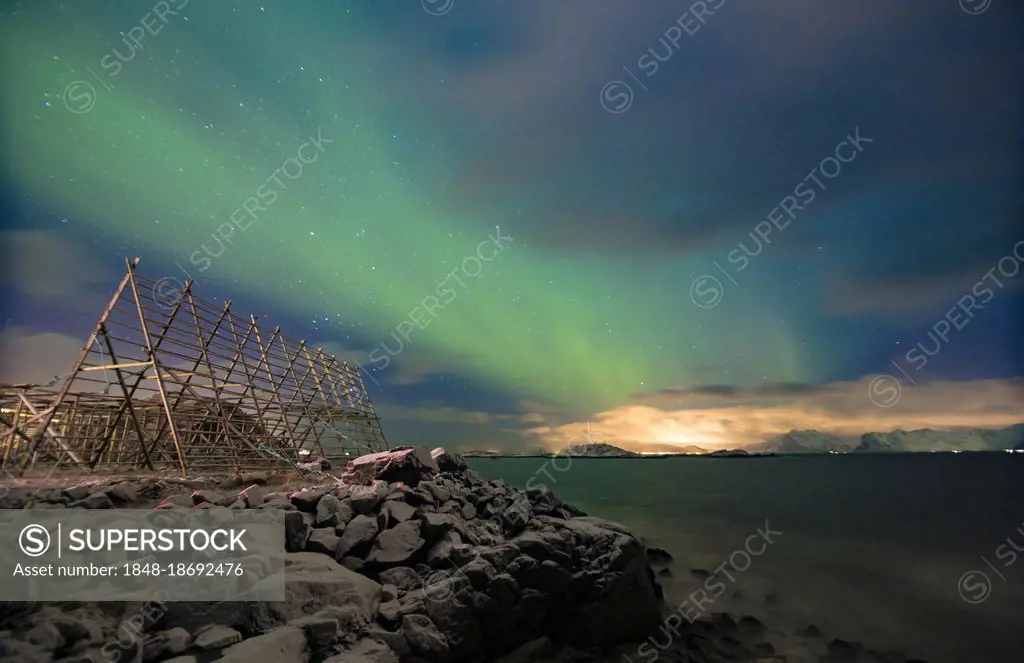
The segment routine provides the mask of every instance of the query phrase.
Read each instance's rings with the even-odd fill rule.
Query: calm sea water
[[[893,650],[934,663],[995,663],[1024,661],[1024,456],[1005,454],[919,454],[915,455],[779,457],[739,459],[691,458],[641,459],[471,459],[470,466],[491,479],[502,478],[514,486],[547,484],[563,499],[596,516],[623,523],[654,546],[666,549],[677,559],[666,587],[667,600],[677,604],[701,584],[688,569],[715,570],[767,524],[781,535],[743,571],[732,570],[728,590],[706,610],[757,615],[771,627],[789,631],[814,623],[828,636],[859,641],[872,648]],[[738,569],[747,565],[744,553],[732,557]],[[751,548],[757,553],[764,545],[755,541]]]

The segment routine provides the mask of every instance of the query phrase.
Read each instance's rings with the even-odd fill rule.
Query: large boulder
[[[204,625],[218,624],[233,628],[248,636],[282,626],[295,619],[315,613],[328,606],[345,606],[354,609],[359,619],[367,623],[374,622],[380,602],[381,585],[374,581],[339,564],[329,556],[310,552],[286,554],[283,575],[285,601],[242,600],[227,602],[167,602],[163,623],[181,627],[193,632]],[[278,586],[282,578],[270,577],[257,584],[251,591],[253,598],[259,598],[262,589]]]
[[[448,451],[442,447],[438,447],[431,452],[431,456],[437,464],[440,472],[461,472],[468,469],[468,465],[462,456],[456,453]]]
[[[341,478],[346,484],[369,485],[375,480],[382,480],[391,483],[400,482],[415,487],[421,479],[427,478],[439,472],[438,465],[427,449],[420,447],[401,447],[393,450],[366,455],[348,462],[346,471]]]
[[[306,636],[301,628],[294,626],[285,626],[246,640],[224,650],[222,658],[216,659],[219,663],[306,663],[309,659]]]
[[[563,553],[575,561],[570,585],[549,612],[557,639],[573,646],[588,646],[610,647],[619,643],[644,639],[661,623],[662,602],[659,598],[647,564],[645,546],[623,526],[596,518],[580,517],[566,520],[548,518],[545,530],[535,533],[529,532],[509,542],[516,548],[540,562],[550,561],[565,569]],[[553,579],[560,575],[553,566],[541,564],[549,569],[541,577]],[[541,583],[550,586],[552,581]]]

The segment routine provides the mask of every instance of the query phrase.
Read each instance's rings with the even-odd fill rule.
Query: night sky
[[[627,2],[623,0],[358,2],[202,0],[95,2],[5,2],[0,10],[3,288],[0,382],[43,382],[67,372],[132,255],[169,293],[191,278],[197,296],[232,307],[360,365],[390,442],[526,450],[591,440],[649,449],[665,443],[735,448],[795,428],[849,433],[923,427],[1002,426],[1024,421],[1022,160],[1024,149],[1024,7],[1010,0]]]

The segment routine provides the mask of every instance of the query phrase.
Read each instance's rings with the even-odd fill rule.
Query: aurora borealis
[[[666,402],[664,393],[722,384],[752,394],[775,385],[861,384],[918,341],[1020,238],[1020,46],[1011,25],[1021,9],[997,1],[983,14],[968,14],[954,2],[892,5],[875,0],[840,9],[803,1],[769,9],[726,1],[691,35],[664,37],[689,4],[568,1],[535,6],[508,2],[401,3],[174,0],[156,2],[19,2],[0,10],[3,58],[4,228],[8,289],[1,357],[12,365],[30,350],[55,357],[55,335],[84,340],[129,255],[142,255],[142,272],[171,284],[193,278],[200,297],[227,300],[364,366],[387,431],[399,439],[512,448],[553,443],[562,427],[590,419],[636,423],[617,427],[619,437],[662,443],[693,442],[694,411],[712,418],[720,439],[698,438],[705,445],[727,444],[729,399]],[[948,343],[920,381],[1007,380],[1020,374],[1020,276]],[[755,228],[855,127],[872,140],[795,218],[752,251]],[[602,88],[649,51],[660,63],[625,112],[607,112]],[[870,421],[873,406],[860,386],[835,416]],[[694,283],[710,273],[724,290],[712,307],[693,300]],[[715,270],[743,242],[750,268],[727,276]],[[886,410],[894,424],[931,422],[924,411]],[[508,239],[490,261],[474,258],[494,234]],[[1001,409],[993,420],[962,418],[973,426],[1015,418]],[[778,407],[778,397],[761,393],[758,407]]]

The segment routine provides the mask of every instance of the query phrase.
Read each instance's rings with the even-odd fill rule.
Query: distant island
[[[603,443],[592,443],[590,444],[572,445],[567,447],[552,455],[574,457],[634,457],[639,456],[642,454],[625,450],[615,446]]]
[[[695,445],[677,446],[662,444],[649,446],[649,451],[639,452],[604,443],[572,445],[555,452],[539,449],[522,453],[507,453],[490,450],[470,450],[461,453],[468,458],[550,457],[625,458],[659,458],[675,456],[691,456],[739,458],[805,454],[847,454],[969,452],[1024,451],[1024,423],[1001,429],[963,429],[946,431],[929,429],[922,429],[907,431],[899,429],[891,432],[873,432],[850,436],[839,436],[814,430],[795,430],[743,449],[723,449],[710,451]]]
[[[887,433],[871,432],[856,436],[839,436],[814,430],[792,431],[754,446],[752,450],[789,454],[843,453],[903,453],[926,452],[985,452],[1013,450],[1024,450],[1024,424],[1018,424],[1002,429],[970,429],[948,430],[921,429],[908,431],[900,429]]]
[[[566,447],[556,452],[504,453],[493,451],[467,451],[461,454],[468,458],[520,458],[543,457],[600,458],[658,458],[672,456],[744,457],[773,456],[778,455],[770,452],[751,452],[741,449],[708,451],[701,449],[697,452],[689,451],[700,447],[686,447],[687,451],[669,452],[649,452],[643,453],[630,451],[611,445],[603,443],[593,443]]]

